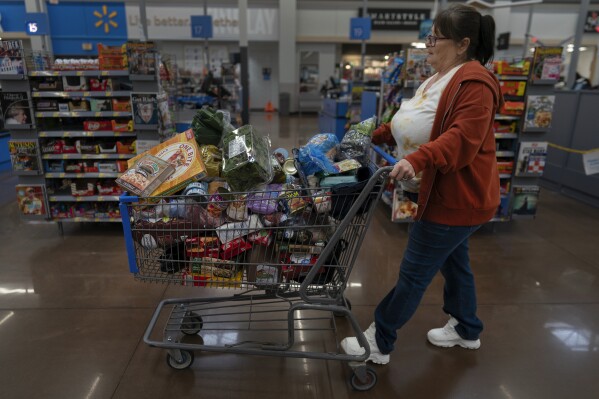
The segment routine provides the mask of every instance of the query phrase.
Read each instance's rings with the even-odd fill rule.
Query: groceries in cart
[[[144,265],[140,269],[164,281],[176,281],[185,285],[225,287],[261,286],[303,281],[319,258],[334,232],[364,188],[373,170],[369,160],[369,144],[374,124],[374,117],[353,126],[340,144],[335,135],[326,133],[315,134],[300,150],[271,149],[270,140],[250,124],[234,129],[222,114],[209,109],[198,111],[192,128],[131,159],[128,170],[117,182],[131,194],[140,197],[127,200],[132,237],[138,252],[136,259]],[[346,247],[338,242],[326,260],[326,266],[317,270],[315,283],[328,284],[335,276],[335,268]],[[141,190],[126,183],[129,175],[136,176],[152,160],[158,165],[154,173],[161,175]],[[368,198],[358,209],[357,217],[363,217],[371,204]]]
[[[167,362],[173,369],[184,370],[194,362],[194,350],[349,361],[355,371],[351,381],[355,389],[368,390],[376,383],[376,373],[362,363],[368,356],[368,350],[361,355],[344,354],[337,351],[314,352],[306,347],[302,330],[319,331],[337,338],[335,317],[345,317],[364,347],[368,345],[344,293],[374,212],[374,205],[382,193],[387,169],[379,169],[369,161],[367,144],[374,121],[364,121],[340,142],[333,134],[317,133],[301,148],[290,151],[283,148],[271,149],[270,141],[250,124],[236,129],[218,125],[218,119],[206,119],[213,111],[199,115],[194,128],[137,157],[151,160],[153,156],[171,165],[175,172],[155,189],[146,187],[146,191],[129,190],[129,195],[121,196],[120,207],[130,270],[138,280],[198,287],[238,290],[231,294],[209,292],[197,297],[163,299],[157,307],[144,336],[144,342],[151,346],[168,349]],[[187,146],[199,146],[199,156],[185,158]],[[202,165],[195,174],[180,166],[188,162]],[[197,340],[184,341],[185,336],[207,333]],[[160,334],[156,327],[159,321],[165,324]],[[130,164],[131,169],[140,168],[139,162]]]

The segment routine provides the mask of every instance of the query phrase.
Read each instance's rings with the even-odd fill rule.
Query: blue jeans
[[[404,325],[414,314],[426,289],[439,270],[445,278],[443,311],[458,320],[456,331],[463,338],[469,340],[477,340],[484,326],[476,315],[477,306],[474,279],[470,266],[468,251],[468,238],[481,226],[450,226],[424,221],[416,221],[411,228],[407,247],[400,268],[399,277],[395,287],[384,298],[375,309],[376,340],[381,353],[387,354],[393,351],[397,335],[396,331]]]

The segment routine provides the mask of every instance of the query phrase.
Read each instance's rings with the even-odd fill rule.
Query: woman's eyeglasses
[[[451,40],[448,38],[438,37],[434,35],[427,35],[425,38],[425,42],[428,47],[435,47],[438,40]]]

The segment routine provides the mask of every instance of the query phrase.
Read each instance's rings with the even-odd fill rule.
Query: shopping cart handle
[[[376,145],[372,144],[371,146],[373,150],[386,160],[391,165],[395,165],[398,161],[392,156],[383,150],[383,149]]]

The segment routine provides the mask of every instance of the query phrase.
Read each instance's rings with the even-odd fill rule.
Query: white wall
[[[274,107],[278,109],[279,103],[279,71],[278,48],[278,43],[250,42],[248,47],[249,59],[250,108],[263,110],[267,102],[271,101]],[[263,68],[271,68],[272,72],[269,80],[264,80],[262,72]]]
[[[299,43],[297,46],[297,55],[298,61],[302,51],[310,51],[317,52],[319,56],[319,87],[332,76],[334,76],[336,59],[337,45],[333,44],[309,43]],[[299,77],[299,61],[297,67],[297,74]]]

